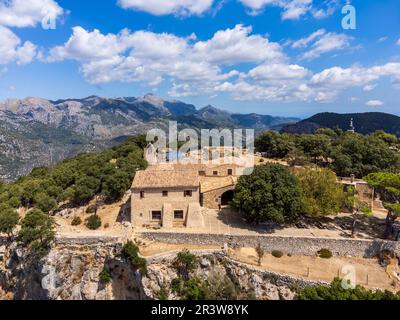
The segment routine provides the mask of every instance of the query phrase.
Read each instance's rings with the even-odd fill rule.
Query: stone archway
[[[222,199],[222,196],[226,193],[228,193],[226,196],[229,196],[230,201],[233,199],[230,199],[231,195],[229,192],[234,192],[235,189],[235,185],[231,185],[222,188],[211,190],[208,191],[201,194],[201,203],[205,208],[212,209],[218,209]]]
[[[229,190],[225,192],[221,195],[221,204],[222,206],[226,206],[230,204],[234,197],[234,190]]]

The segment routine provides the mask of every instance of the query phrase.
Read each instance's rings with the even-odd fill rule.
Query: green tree
[[[125,259],[129,261],[134,269],[139,270],[142,275],[145,275],[147,272],[147,264],[146,260],[140,257],[139,254],[139,249],[132,241],[128,241],[123,247],[121,252],[121,256]]]
[[[121,171],[117,171],[112,174],[105,177],[103,181],[102,191],[109,201],[119,200],[129,188],[131,182],[131,178],[129,174]]]
[[[197,257],[188,250],[184,250],[180,252],[179,252],[173,262],[173,265],[181,276],[186,280],[188,279],[191,272],[195,271],[198,266],[199,261]]]
[[[338,183],[336,174],[331,170],[323,168],[306,168],[304,169],[296,170],[296,176],[298,177],[300,184],[304,206],[305,214],[309,216],[316,217],[332,215],[335,215],[339,213],[341,208],[344,196],[343,188]]]
[[[306,155],[313,159],[314,163],[316,163],[320,161],[325,162],[329,156],[330,151],[331,147],[331,138],[324,134],[316,134],[312,135],[303,135],[299,137],[298,142],[299,145]]]
[[[375,188],[376,192],[380,195],[381,199],[384,203],[385,208],[388,210],[386,221],[386,226],[384,236],[385,240],[389,238],[393,235],[393,226],[395,222],[400,216],[400,174],[390,173],[380,173],[375,173],[368,175],[365,179],[371,186]]]
[[[33,205],[44,212],[48,213],[55,209],[57,206],[57,201],[46,193],[44,192],[38,192],[34,197],[33,201]]]
[[[235,195],[231,205],[241,212],[246,220],[251,223],[259,223],[269,221],[274,221],[280,223],[297,218],[304,212],[303,209],[301,191],[298,180],[286,167],[279,165],[266,165],[256,167],[251,175],[240,177],[235,190]]]
[[[268,131],[259,136],[255,141],[255,145],[256,149],[260,152],[266,152],[269,157],[278,158],[282,158],[286,157],[289,153],[291,151],[295,148],[295,145],[291,138],[291,136],[287,134],[282,134],[272,131]]]
[[[15,209],[2,205],[0,208],[0,233],[6,234],[9,238],[11,238],[13,234],[13,232],[17,225],[19,220],[19,216]]]
[[[50,247],[51,243],[55,237],[54,224],[55,224],[53,219],[38,209],[33,209],[26,214],[21,223],[21,229],[18,235],[19,241],[30,249],[36,254],[40,257],[46,255]]]

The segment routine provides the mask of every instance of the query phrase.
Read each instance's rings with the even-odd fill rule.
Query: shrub
[[[173,293],[180,295],[182,291],[183,283],[184,285],[184,280],[180,277],[176,278],[171,281],[171,289]]]
[[[139,256],[139,249],[132,241],[128,241],[123,247],[121,252],[121,256],[129,261],[134,269],[139,270],[142,275],[148,274],[147,273],[147,264],[146,260],[140,257]]]
[[[106,284],[112,282],[113,279],[111,274],[110,273],[107,269],[103,269],[101,273],[99,274],[99,278],[101,282],[106,283]]]
[[[100,217],[96,215],[93,215],[86,219],[86,225],[88,229],[92,230],[96,230],[100,228],[102,223]]]
[[[333,256],[332,252],[328,249],[321,249],[318,253],[319,257],[325,259],[329,259],[333,257]]]
[[[206,298],[207,292],[206,294],[207,287],[206,283],[197,278],[194,278],[190,279],[185,283],[184,288],[185,295],[184,299],[189,300],[196,301],[201,300],[205,300]]]
[[[79,217],[74,217],[71,223],[72,226],[77,226],[82,224],[82,219]]]
[[[163,286],[156,295],[157,299],[163,301],[164,301],[168,300],[169,296],[169,292],[167,288],[164,286]]]
[[[284,252],[277,250],[273,250],[275,251],[271,251],[273,252],[271,253],[273,257],[278,258],[282,258],[284,254],[282,253]]]
[[[190,273],[194,271],[197,267],[199,262],[197,257],[193,254],[192,254],[187,250],[186,249],[177,254],[177,255],[174,261],[173,260],[173,265],[176,269],[180,275],[186,279],[188,278]]]

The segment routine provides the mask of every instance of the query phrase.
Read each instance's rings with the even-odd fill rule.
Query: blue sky
[[[79,0],[0,0],[0,99],[34,96],[50,99],[86,97],[93,94],[107,97],[136,96],[151,92],[164,98],[181,100],[201,107],[209,104],[234,112],[255,112],[275,115],[305,117],[321,111],[348,112],[381,111],[400,115],[399,101],[400,95],[400,2],[396,0],[355,0],[350,3],[356,10],[357,25],[355,30],[343,30],[342,24],[343,15],[341,11],[347,1],[335,0],[168,0]],[[52,17],[56,23],[55,30],[44,30],[41,23],[44,17]]]

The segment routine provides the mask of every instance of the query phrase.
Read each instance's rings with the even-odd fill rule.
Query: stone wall
[[[145,232],[140,235],[147,239],[160,242],[178,244],[189,244],[222,245],[227,244],[231,247],[250,247],[254,248],[261,244],[262,248],[267,252],[271,252],[278,249],[286,254],[298,255],[315,256],[319,250],[325,248],[331,250],[334,255],[339,256],[351,256],[371,258],[376,256],[384,249],[394,250],[398,254],[400,254],[400,243],[391,241],[377,240],[360,240],[352,239],[330,238],[298,237],[272,236],[231,235],[176,233],[152,232]]]

